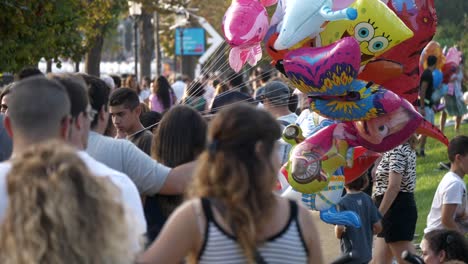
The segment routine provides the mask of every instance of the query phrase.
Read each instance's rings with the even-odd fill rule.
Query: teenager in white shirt
[[[427,226],[424,231],[425,234],[436,229],[449,229],[456,230],[464,234],[468,233],[468,222],[467,199],[467,194],[466,185],[463,179],[468,172],[468,136],[456,136],[450,143],[448,149],[448,155],[451,162],[451,169],[443,178],[439,184],[435,194],[430,211],[427,218]]]

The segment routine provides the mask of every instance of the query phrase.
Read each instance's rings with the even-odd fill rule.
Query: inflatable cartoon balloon
[[[325,28],[316,39],[316,46],[324,46],[329,45],[340,39],[350,36],[354,37],[359,43],[361,51],[361,65],[365,65],[371,60],[407,39],[413,36],[413,33],[383,2],[374,0],[357,0],[349,7],[357,9],[358,15],[355,20],[347,20],[333,21],[328,23]]]
[[[259,1],[263,4],[261,5],[268,7],[273,5],[277,3],[278,0],[261,0]]]
[[[290,160],[285,167],[289,184],[296,190],[302,193],[314,193],[319,191],[327,185],[330,176],[338,167],[347,166],[353,162],[353,155],[350,149],[360,146],[372,151],[381,153],[390,150],[394,148],[406,140],[415,132],[433,137],[448,145],[448,140],[439,129],[427,122],[415,109],[408,101],[401,99],[400,104],[391,108],[386,114],[367,121],[346,122],[337,124],[333,124],[321,130],[293,148],[291,154]]]
[[[349,166],[344,167],[345,185],[355,180],[367,172],[367,171],[381,155],[381,154],[368,150],[362,146],[354,147],[353,160],[353,167],[347,167]]]
[[[446,63],[450,63],[452,62],[457,66],[461,63],[462,57],[462,52],[460,51],[455,47],[450,47],[445,55],[446,61]]]
[[[403,74],[403,65],[397,62],[392,61],[384,59],[376,59],[376,60],[368,62],[362,71],[358,74],[358,79],[367,81],[375,83],[380,85],[388,81],[398,77]]]
[[[423,50],[421,54],[419,63],[420,67],[420,72],[422,73],[427,67],[427,59],[430,55],[437,57],[436,68],[440,70],[442,69],[444,64],[445,64],[445,57],[442,51],[442,49],[439,43],[435,41],[430,41]]]
[[[253,66],[262,58],[262,52],[260,43],[263,39],[269,27],[268,16],[266,9],[258,0],[234,0],[224,15],[222,28],[226,40],[231,47],[229,58],[229,63],[232,69],[238,72],[246,62]],[[269,0],[265,0],[264,3],[269,4],[274,1]]]
[[[392,106],[400,103],[400,98],[393,93],[367,82],[356,80],[360,62],[360,50],[357,42],[354,38],[348,37],[337,41],[333,44],[325,47],[315,48],[302,48],[291,51],[284,58],[283,63],[286,74],[295,87],[307,94],[312,100],[311,105],[311,109],[321,115],[332,119],[345,121],[368,120],[387,113]]]
[[[320,191],[310,194],[305,194],[295,191],[281,176],[279,180],[284,191],[281,196],[301,202],[310,209],[320,211],[320,216],[323,221],[330,224],[338,224],[352,226],[358,228],[360,225],[360,217],[355,213],[351,211],[336,212],[334,205],[340,201],[344,186],[343,168],[338,168],[330,178],[327,185],[323,187]],[[290,125],[283,130],[283,139],[294,147],[299,144],[304,140],[300,127],[296,125]],[[335,123],[334,121],[320,117],[317,121],[316,126],[314,130],[317,131],[330,125]],[[285,168],[283,168],[283,175],[285,175],[287,180],[287,172]],[[363,156],[363,153],[358,151],[357,155]],[[356,160],[357,156],[353,159]]]
[[[341,95],[345,95],[347,91],[347,87],[357,75],[359,69],[360,59],[360,51],[358,43],[355,39],[349,37],[337,41],[330,45],[324,47],[314,48],[301,48],[288,52],[284,58],[283,64],[285,69],[286,74],[297,89],[306,94],[313,95],[322,95],[326,94]],[[337,87],[330,87],[333,85]]]
[[[453,74],[455,74],[457,71],[462,59],[462,52],[458,51],[456,47],[451,47],[448,51],[445,57],[445,63],[442,68],[443,78],[443,83],[448,84]]]
[[[281,50],[288,49],[308,37],[313,38],[323,30],[323,26],[326,21],[333,21],[345,19],[354,20],[357,16],[357,11],[353,8],[346,8],[334,11],[332,9],[332,0],[319,1],[311,0],[285,0],[286,7],[283,19],[278,29],[279,35],[274,44],[274,48],[277,50]]]
[[[402,65],[404,73],[401,75],[383,82],[374,81],[379,84],[396,93],[403,98],[407,99],[410,103],[415,104],[418,97],[419,81],[420,74],[419,67],[419,58],[421,51],[432,39],[436,31],[437,18],[433,0],[389,0],[388,3],[389,8],[394,11],[397,15],[414,33],[413,37],[399,44],[396,48],[389,50],[382,55],[378,57],[378,61],[382,59],[396,62]]]
[[[443,79],[444,79],[442,71],[438,69],[434,69],[432,72],[433,80],[433,91],[431,99],[432,101],[433,102],[437,104],[440,100],[446,93],[446,89],[443,88]]]
[[[344,211],[338,212],[335,205],[341,198],[343,190],[343,184],[340,180],[337,186],[333,180],[329,188],[328,186],[324,189],[324,193],[334,188],[335,195],[332,197],[327,196],[323,193],[305,194],[295,191],[292,187],[288,187],[288,188],[281,196],[300,202],[310,209],[320,211],[320,216],[321,220],[328,224],[341,225],[352,226],[356,228],[361,227],[361,221],[359,216],[356,212],[350,211]],[[324,203],[327,204],[326,209],[319,210],[315,207],[317,201],[321,202],[328,201]]]

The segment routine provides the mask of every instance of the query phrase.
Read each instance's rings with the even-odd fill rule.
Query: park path
[[[320,237],[320,243],[324,260],[324,263],[330,263],[334,260],[340,256],[340,244],[339,240],[335,237],[334,230],[334,226],[329,224],[324,223],[320,218],[319,212],[315,211],[311,211]]]

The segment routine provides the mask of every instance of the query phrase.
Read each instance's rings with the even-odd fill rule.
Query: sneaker
[[[450,162],[445,163],[443,162],[439,162],[439,168],[442,169],[450,170],[451,164]]]

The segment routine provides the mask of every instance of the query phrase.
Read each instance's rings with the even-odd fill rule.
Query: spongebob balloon
[[[329,45],[340,39],[350,36],[354,37],[359,42],[361,53],[361,66],[365,65],[370,61],[403,41],[412,37],[413,33],[398,17],[395,13],[388,8],[383,2],[376,0],[357,0],[349,7],[357,9],[358,17],[354,20],[345,20],[333,21],[327,24],[325,30],[319,34],[315,42],[315,46],[324,46]]]

